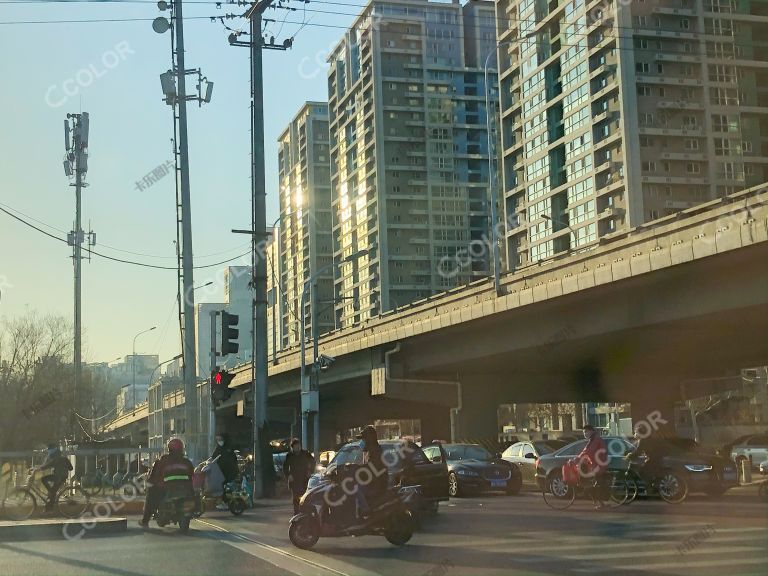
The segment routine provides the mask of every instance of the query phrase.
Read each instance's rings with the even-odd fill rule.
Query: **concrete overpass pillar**
[[[426,444],[436,440],[451,441],[451,418],[449,409],[441,406],[429,405],[425,405],[420,417],[422,444]]]
[[[499,430],[498,421],[498,408],[501,399],[498,392],[501,388],[501,383],[496,377],[467,377],[461,374],[461,394],[462,406],[455,419],[454,441],[463,441],[483,443],[498,441]]]
[[[631,385],[627,399],[631,404],[631,414],[634,427],[641,421],[650,422],[652,429],[656,429],[675,434],[675,405],[680,399],[680,384],[682,378],[652,375],[647,377],[633,381]]]

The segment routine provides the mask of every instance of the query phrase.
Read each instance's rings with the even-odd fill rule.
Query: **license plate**
[[[491,487],[494,488],[506,488],[506,481],[502,480],[492,480],[491,483]]]

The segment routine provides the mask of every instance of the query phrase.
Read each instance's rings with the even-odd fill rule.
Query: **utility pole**
[[[182,338],[185,432],[188,455],[193,461],[200,461],[205,454],[201,432],[203,416],[200,411],[197,390],[197,368],[196,353],[192,229],[187,113],[187,100],[196,100],[200,106],[211,99],[213,84],[203,77],[199,69],[186,70],[185,63],[183,17],[183,0],[158,2],[158,7],[162,12],[170,7],[171,13],[170,21],[162,16],[153,21],[152,28],[160,34],[172,29],[171,40],[173,68],[160,76],[165,101],[174,109],[174,137],[177,178],[177,237],[182,249],[177,249],[181,279],[179,286],[180,307]],[[188,74],[198,75],[197,95],[187,95],[186,78]],[[204,98],[201,92],[204,81],[207,85]]]
[[[74,231],[70,232],[67,243],[73,247],[74,285],[74,355],[73,410],[77,411],[78,393],[82,383],[82,348],[81,344],[82,324],[82,245],[84,238],[84,233],[82,229],[81,212],[82,188],[87,186],[83,180],[87,170],[89,123],[89,115],[86,111],[79,114],[68,114],[65,123],[65,146],[66,154],[64,162],[65,174],[70,178],[73,174],[73,163],[75,182],[69,186],[74,186],[76,199]],[[73,416],[71,430],[73,443],[75,440],[76,428]]]
[[[287,40],[281,45],[276,45],[272,39],[268,45],[262,37],[262,16],[275,0],[261,0],[252,5],[243,16],[249,20],[250,42],[239,41],[237,32],[229,35],[230,45],[249,47],[250,53],[252,162],[251,167],[252,197],[252,229],[248,231],[232,231],[238,233],[249,233],[252,238],[252,340],[253,344],[252,357],[253,404],[252,426],[254,495],[263,498],[266,494],[265,478],[267,466],[272,466],[271,456],[266,451],[265,427],[267,420],[268,337],[267,322],[267,281],[266,248],[268,236],[266,224],[266,187],[265,178],[263,84],[262,53],[263,49],[287,50],[292,44],[292,39]]]

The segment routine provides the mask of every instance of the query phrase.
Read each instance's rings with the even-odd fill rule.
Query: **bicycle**
[[[629,489],[621,473],[609,469],[597,480],[598,486],[594,486],[594,477],[586,478],[580,475],[576,486],[563,482],[552,484],[555,491],[544,489],[542,493],[545,502],[551,509],[562,510],[569,508],[575,502],[577,494],[592,495],[594,490],[598,491],[596,495],[601,504],[607,500],[609,507],[617,507],[626,503],[629,495]]]
[[[688,486],[685,478],[671,470],[667,470],[663,471],[661,476],[655,476],[651,478],[650,482],[646,482],[636,468],[638,462],[630,460],[623,475],[628,488],[628,496],[627,503],[633,502],[637,497],[639,493],[641,484],[647,485],[646,492],[649,492],[648,488],[655,490],[664,501],[668,503],[677,504],[682,502],[686,499],[688,492]]]
[[[33,482],[37,469],[30,469],[25,484],[14,488],[4,499],[2,503],[3,515],[12,520],[19,521],[26,520],[33,516],[38,506],[38,500],[48,503],[48,492],[38,483]],[[89,496],[75,483],[66,483],[57,490],[52,505],[56,505],[60,514],[71,519],[79,518],[87,510],[89,503]]]

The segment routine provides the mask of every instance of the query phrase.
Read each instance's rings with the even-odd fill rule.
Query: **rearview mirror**
[[[533,453],[529,452],[525,454],[524,458],[529,459],[535,459],[535,455]]]

